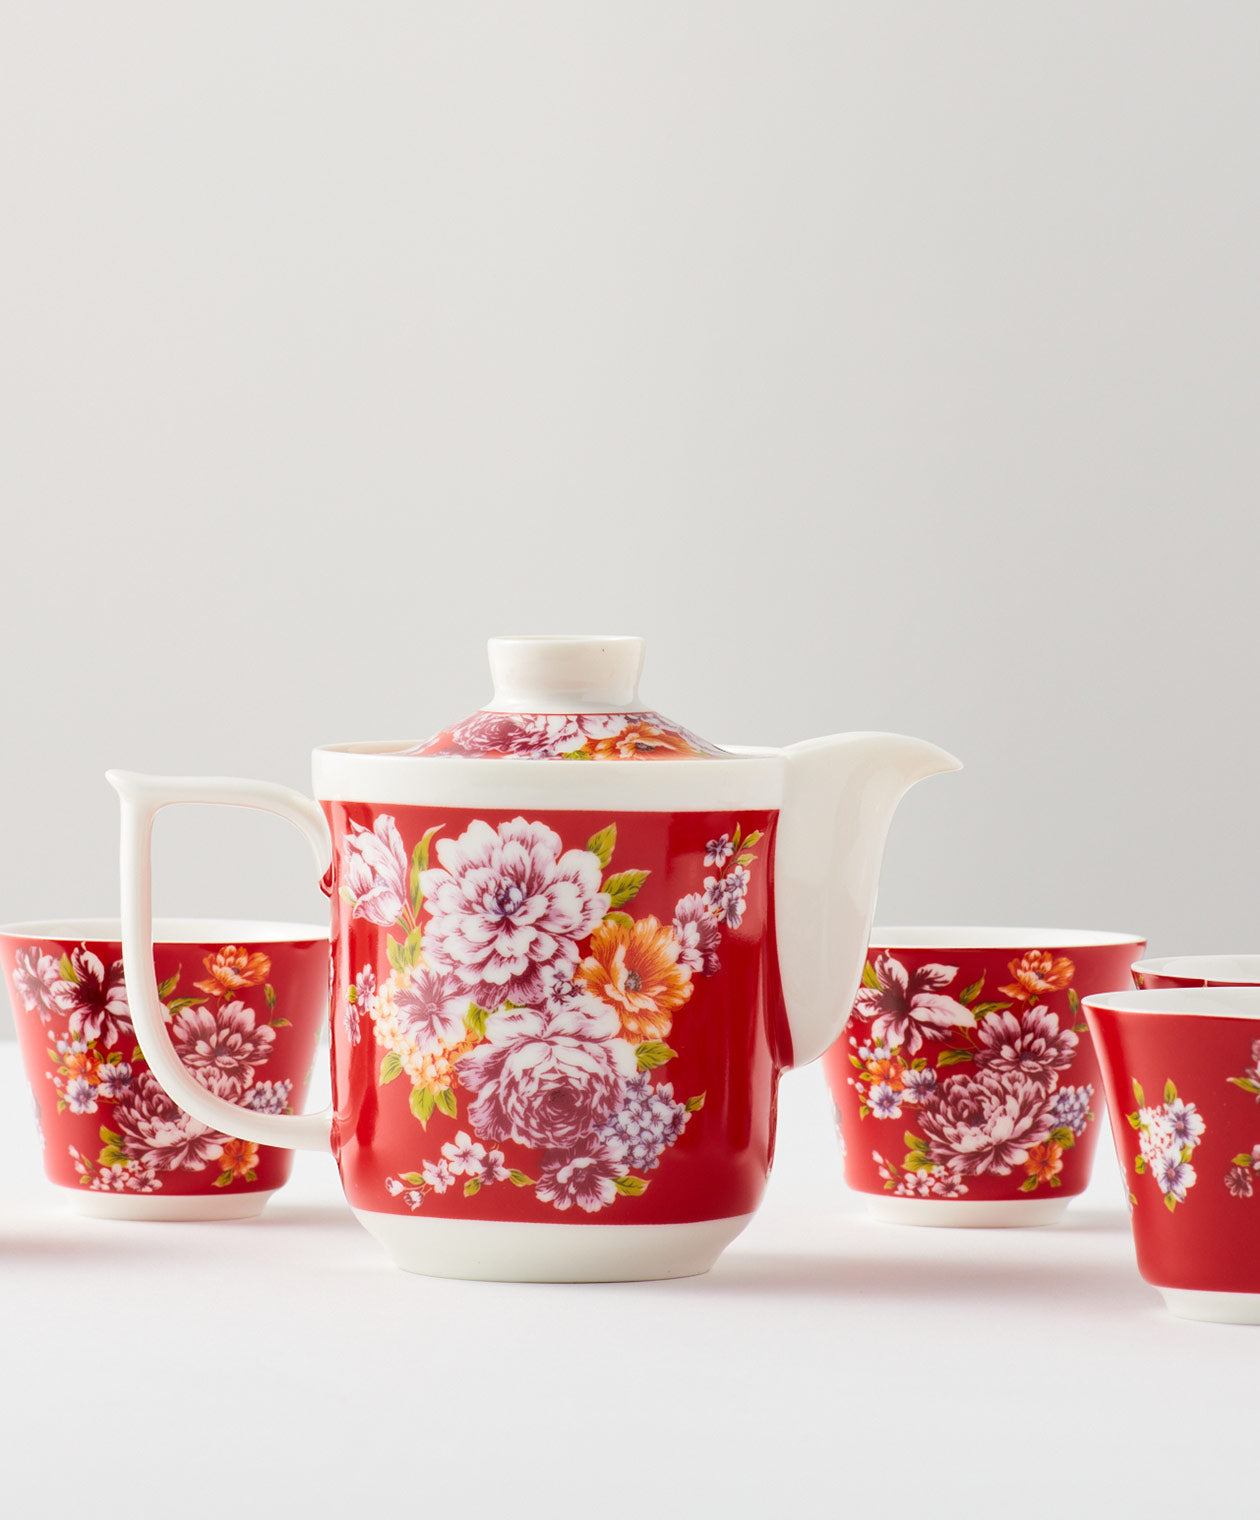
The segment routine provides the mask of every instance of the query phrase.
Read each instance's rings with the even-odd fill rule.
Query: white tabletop
[[[843,1186],[820,1069],[789,1075],[782,1087],[779,1155],[764,1209],[708,1277],[660,1283],[583,1286],[502,1285],[434,1280],[397,1272],[343,1206],[332,1160],[299,1155],[293,1180],[258,1222],[213,1225],[133,1224],[79,1219],[43,1180],[14,1045],[0,1046],[0,1098],[7,1141],[0,1207],[1,1514],[76,1517],[367,1515],[490,1517],[803,1516],[1055,1516],[1222,1513],[1227,1493],[1251,1494],[1260,1331],[1175,1321],[1137,1275],[1111,1147],[1105,1139],[1093,1186],[1062,1225],[1040,1230],[959,1231],[876,1225]]]

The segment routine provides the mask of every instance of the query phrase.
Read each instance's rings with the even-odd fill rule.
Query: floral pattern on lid
[[[483,710],[471,715],[429,739],[400,753],[411,756],[585,760],[682,760],[733,756],[656,712],[577,714],[526,713]]]

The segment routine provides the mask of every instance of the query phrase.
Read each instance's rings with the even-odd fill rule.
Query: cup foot
[[[723,1250],[745,1227],[752,1214],[689,1224],[641,1225],[574,1225],[423,1218],[355,1209],[356,1216],[402,1270],[437,1277],[511,1282],[601,1282],[654,1280],[698,1275],[710,1270]]]
[[[1170,1312],[1177,1317],[1205,1322],[1240,1324],[1260,1324],[1260,1293],[1219,1292],[1158,1287]]]
[[[181,1222],[240,1220],[258,1216],[275,1191],[269,1190],[211,1196],[195,1195],[119,1194],[85,1190],[64,1193],[74,1211],[90,1217],[134,1221],[164,1221]]]
[[[991,1228],[1034,1227],[1052,1224],[1063,1218],[1071,1198],[1016,1199],[968,1202],[964,1201],[920,1199],[867,1195],[866,1202],[873,1217],[884,1222],[905,1225],[962,1228]]]

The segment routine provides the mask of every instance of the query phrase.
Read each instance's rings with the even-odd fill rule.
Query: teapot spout
[[[851,1009],[861,977],[874,914],[878,878],[890,824],[897,804],[914,783],[931,775],[961,769],[960,761],[935,745],[904,735],[866,732],[809,740],[786,749],[783,799],[775,857],[775,922],[783,993],[792,1043],[792,1066],[813,1061],[838,1037]]]

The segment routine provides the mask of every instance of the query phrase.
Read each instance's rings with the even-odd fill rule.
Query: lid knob
[[[487,643],[495,694],[486,711],[543,713],[632,712],[643,710],[638,693],[638,682],[644,656],[644,639],[633,636],[517,636],[491,638]]]

